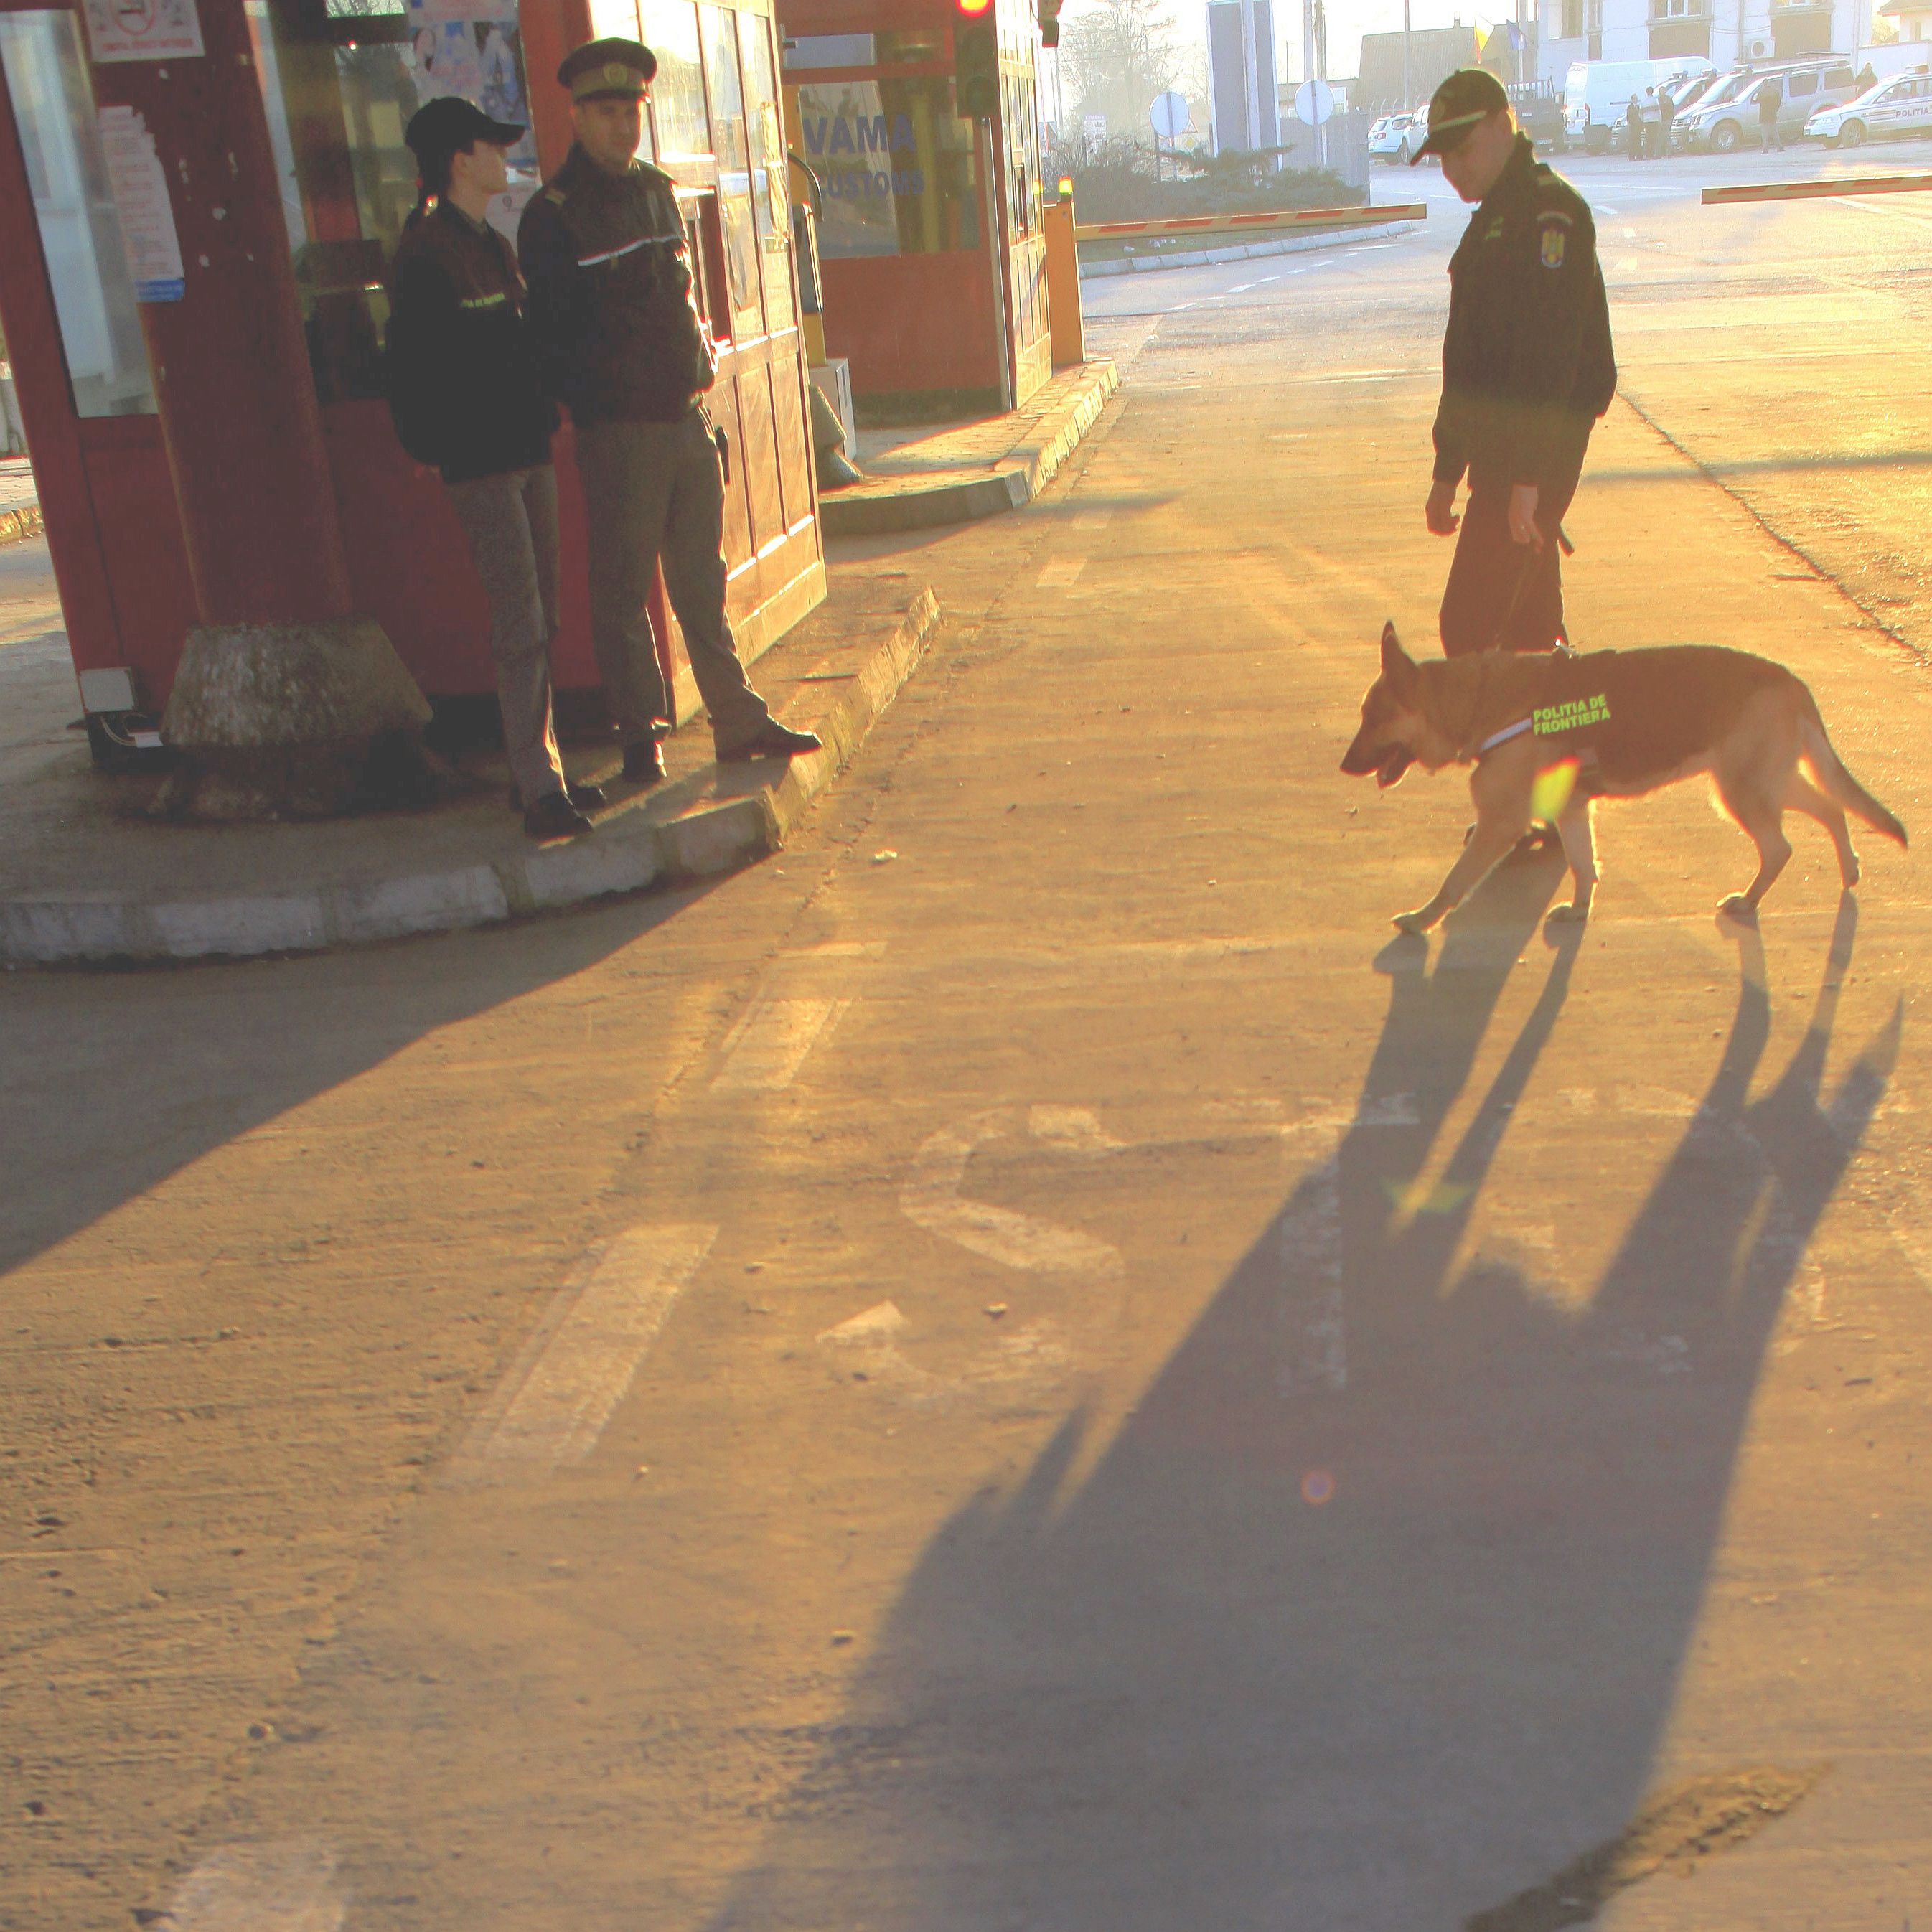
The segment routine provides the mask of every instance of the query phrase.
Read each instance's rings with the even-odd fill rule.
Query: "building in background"
[[[1209,105],[1214,153],[1275,148],[1280,142],[1275,34],[1271,0],[1211,0],[1208,6]]]
[[[1481,37],[1474,26],[1457,24],[1450,28],[1365,34],[1362,38],[1358,76],[1352,102],[1376,115],[1426,104],[1439,82],[1453,70],[1479,63]],[[1406,86],[1404,42],[1408,43]]]
[[[1561,88],[1573,63],[1666,59],[1688,56],[1707,58],[1720,68],[1835,52],[1850,58],[1870,42],[1873,0],[1541,0],[1547,10],[1540,22],[1538,77]],[[1921,10],[1932,22],[1932,5]]]

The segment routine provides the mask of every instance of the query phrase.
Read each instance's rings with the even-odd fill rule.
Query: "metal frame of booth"
[[[380,620],[405,662],[432,698],[464,700],[494,692],[485,602],[445,491],[395,443],[374,361],[386,309],[380,284],[398,217],[415,191],[400,133],[415,98],[484,86],[534,129],[520,195],[562,160],[571,140],[568,100],[553,77],[564,52],[596,34],[638,35],[661,51],[646,147],[677,180],[695,248],[701,298],[721,346],[719,382],[707,402],[733,445],[725,534],[730,613],[743,656],[752,658],[824,596],[823,550],[808,443],[808,417],[770,0],[429,0],[428,15],[445,32],[473,12],[484,62],[446,90],[427,77],[400,100],[390,82],[424,56],[396,28],[416,16],[386,0],[197,0],[204,18],[218,8],[244,10],[266,97],[281,104],[268,118],[337,512],[356,606]],[[76,670],[134,670],[146,708],[162,707],[197,603],[160,418],[138,395],[146,369],[138,332],[118,344],[125,393],[101,399],[95,377],[71,370],[46,242],[55,226],[46,104],[30,128],[0,84],[0,305]],[[76,122],[93,106],[94,68],[74,6],[0,0],[0,46],[19,63],[28,37]],[[562,622],[554,659],[560,693],[597,686],[589,640],[584,520],[566,424],[555,449],[562,508]],[[88,128],[70,125],[64,165],[74,184],[55,246],[122,247],[118,218]],[[687,716],[696,698],[659,586],[652,613]],[[351,97],[342,76],[381,47],[383,85]],[[128,316],[108,319],[126,339]]]

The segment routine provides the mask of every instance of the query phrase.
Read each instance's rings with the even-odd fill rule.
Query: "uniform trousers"
[[[748,684],[725,612],[727,568],[722,553],[724,484],[719,455],[704,416],[694,409],[676,422],[608,421],[578,427],[575,447],[587,509],[592,644],[607,694],[623,737],[628,742],[667,728],[674,711],[652,632],[646,601],[661,559],[669,602],[676,614],[718,750],[728,752],[753,737],[771,719],[768,704]]]
[[[1508,516],[1514,481],[1508,471],[1473,467],[1455,554],[1439,613],[1439,632],[1445,654],[1452,657],[1495,648],[1522,651],[1548,650],[1565,639],[1558,529],[1576,490],[1583,455],[1580,447],[1574,467],[1566,466],[1558,480],[1540,486],[1536,522],[1544,542],[1540,553],[1513,541]]]
[[[514,784],[526,806],[566,785],[554,727],[549,649],[558,629],[558,520],[555,471],[547,463],[532,467],[447,485],[488,598],[491,616],[490,650],[496,669],[506,748]]]

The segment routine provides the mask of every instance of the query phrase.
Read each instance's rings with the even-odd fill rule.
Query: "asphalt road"
[[[89,1928],[936,1932],[1539,1932],[1567,1924],[1893,1932],[1931,1918],[1931,1229],[1919,1192],[1932,1061],[1914,1022],[1932,916],[1918,862],[1868,836],[1856,902],[1808,832],[1755,936],[1712,920],[1748,851],[1689,788],[1605,817],[1598,914],[1582,934],[1544,928],[1556,868],[1509,868],[1427,946],[1389,935],[1452,859],[1468,808],[1450,777],[1375,793],[1336,772],[1387,616],[1426,649],[1447,554],[1420,524],[1452,208],[1408,242],[1095,286],[1095,333],[1130,362],[1121,398],[1043,502],[1026,514],[836,561],[933,580],[950,614],[935,651],[793,848],[711,890],[507,930],[332,957],[146,975],[14,976],[0,987],[8,1210],[1,1252],[0,1927]],[[1906,497],[1918,478],[1915,214],[1698,209],[1690,165],[1579,166],[1604,220],[1625,382],[1573,515],[1572,611],[1585,644],[1720,638],[1797,667],[1859,776],[1916,829],[1927,824],[1928,692]]]

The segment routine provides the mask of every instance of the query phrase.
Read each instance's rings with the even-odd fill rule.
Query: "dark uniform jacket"
[[[1535,160],[1531,142],[1520,135],[1499,178],[1474,213],[1450,262],[1451,298],[1443,352],[1444,388],[1434,429],[1436,481],[1456,482],[1468,470],[1472,479],[1543,485],[1575,478],[1592,422],[1607,410],[1616,382],[1604,284],[1597,258],[1594,225],[1587,204],[1562,178]]]
[[[444,200],[412,225],[400,244],[389,278],[391,316],[386,339],[386,377],[392,420],[405,449],[416,460],[436,466],[452,484],[548,463],[557,412],[543,390],[533,346],[523,317],[524,286],[512,250],[502,236]]]
[[[670,176],[636,160],[624,176],[611,176],[574,146],[562,167],[526,209],[519,231],[519,253],[530,290],[530,315],[548,388],[580,425],[609,420],[674,422],[686,416],[716,378],[715,352],[695,305],[686,231]]]

